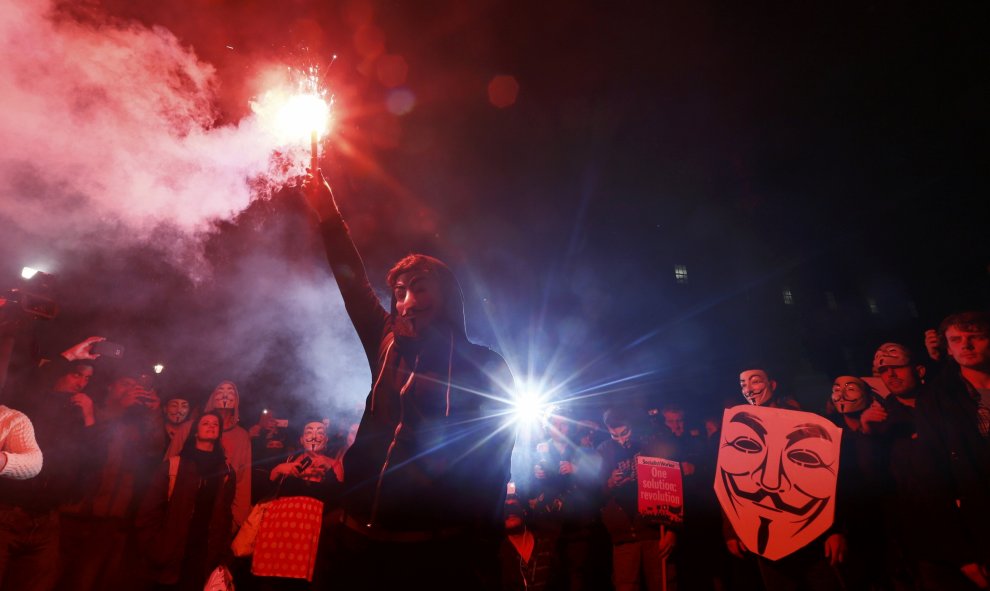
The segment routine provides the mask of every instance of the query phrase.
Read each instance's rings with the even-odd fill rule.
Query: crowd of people
[[[570,420],[563,411],[547,422],[547,439],[515,452],[512,490],[505,507],[508,544],[502,546],[504,581],[516,581],[512,589],[613,589],[620,591],[671,589],[838,590],[959,590],[988,588],[987,569],[990,545],[984,532],[990,523],[990,444],[987,439],[990,410],[990,313],[973,311],[953,314],[924,336],[926,356],[919,356],[903,343],[880,344],[871,363],[863,359],[864,376],[836,376],[830,393],[824,391],[817,407],[805,409],[779,385],[769,367],[739,368],[740,405],[813,412],[842,429],[834,520],[825,531],[791,554],[772,561],[747,548],[713,491],[720,450],[741,444],[722,434],[722,416],[687,417],[683,408],[672,404],[642,412],[619,405],[606,411],[599,426]],[[679,460],[683,479],[683,521],[667,526],[637,510],[636,455]],[[763,464],[751,473],[754,499],[760,500],[801,484],[795,471],[818,460],[807,453],[796,457],[763,456]],[[743,451],[765,454],[751,441]],[[594,428],[607,433],[596,440]],[[611,554],[601,551],[611,543]]]
[[[219,589],[400,588],[520,590],[798,589],[931,590],[988,588],[990,500],[990,315],[980,311],[954,314],[925,336],[926,359],[899,343],[883,343],[859,376],[839,376],[814,411],[833,421],[843,432],[834,522],[810,543],[775,561],[749,549],[722,509],[713,489],[720,450],[733,443],[722,438],[722,416],[691,417],[674,404],[646,409],[617,404],[592,420],[562,406],[548,416],[538,437],[517,437],[516,424],[505,417],[513,379],[502,357],[467,340],[460,287],[446,264],[421,254],[400,260],[386,278],[392,298],[388,309],[376,297],[329,186],[318,172],[308,177],[305,193],[320,223],[329,263],[368,360],[372,380],[361,418],[318,416],[288,427],[266,412],[254,426],[242,423],[240,390],[230,380],[217,384],[201,406],[184,397],[163,398],[142,372],[120,366],[104,379],[105,392],[92,392],[98,337],[91,337],[34,367],[5,387],[0,415],[0,590]],[[638,510],[637,456],[678,461],[683,483],[683,506],[675,507],[676,523],[661,523]],[[773,367],[740,367],[738,404],[795,411],[803,409],[776,380]],[[793,483],[782,460],[752,479],[768,496]]]

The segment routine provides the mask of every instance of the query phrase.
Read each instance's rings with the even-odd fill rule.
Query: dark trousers
[[[59,572],[59,514],[54,511],[37,514],[32,514],[15,507],[0,507],[0,591],[50,591],[55,585]]]
[[[756,557],[765,588],[769,591],[839,591],[845,589],[846,585],[840,572],[829,564],[829,560],[825,558],[823,544],[814,543],[776,561],[761,557]]]
[[[60,520],[60,538],[62,570],[56,591],[97,591],[105,589],[127,589],[131,591],[140,591],[150,586],[150,578],[143,566],[143,560],[139,554],[128,524],[125,520],[117,518],[86,517],[62,513]]]

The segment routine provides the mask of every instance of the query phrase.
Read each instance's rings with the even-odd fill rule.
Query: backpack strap
[[[169,459],[169,465],[168,474],[169,478],[168,495],[168,499],[170,500],[173,492],[178,471],[180,456],[171,456]]]

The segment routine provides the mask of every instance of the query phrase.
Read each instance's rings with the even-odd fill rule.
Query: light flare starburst
[[[334,97],[324,83],[319,67],[315,65],[302,69],[288,67],[279,77],[279,81],[250,103],[251,108],[263,128],[274,137],[278,144],[284,146],[301,146],[306,139],[310,139],[311,159],[317,162],[319,141],[331,134]]]

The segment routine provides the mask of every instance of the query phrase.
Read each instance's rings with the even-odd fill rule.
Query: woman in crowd
[[[141,505],[136,523],[139,539],[152,571],[153,581],[158,588],[179,591],[201,591],[211,571],[229,560],[232,525],[231,509],[236,483],[234,472],[227,462],[220,440],[223,420],[218,413],[208,412],[199,417],[179,455],[169,458],[158,470]]]

